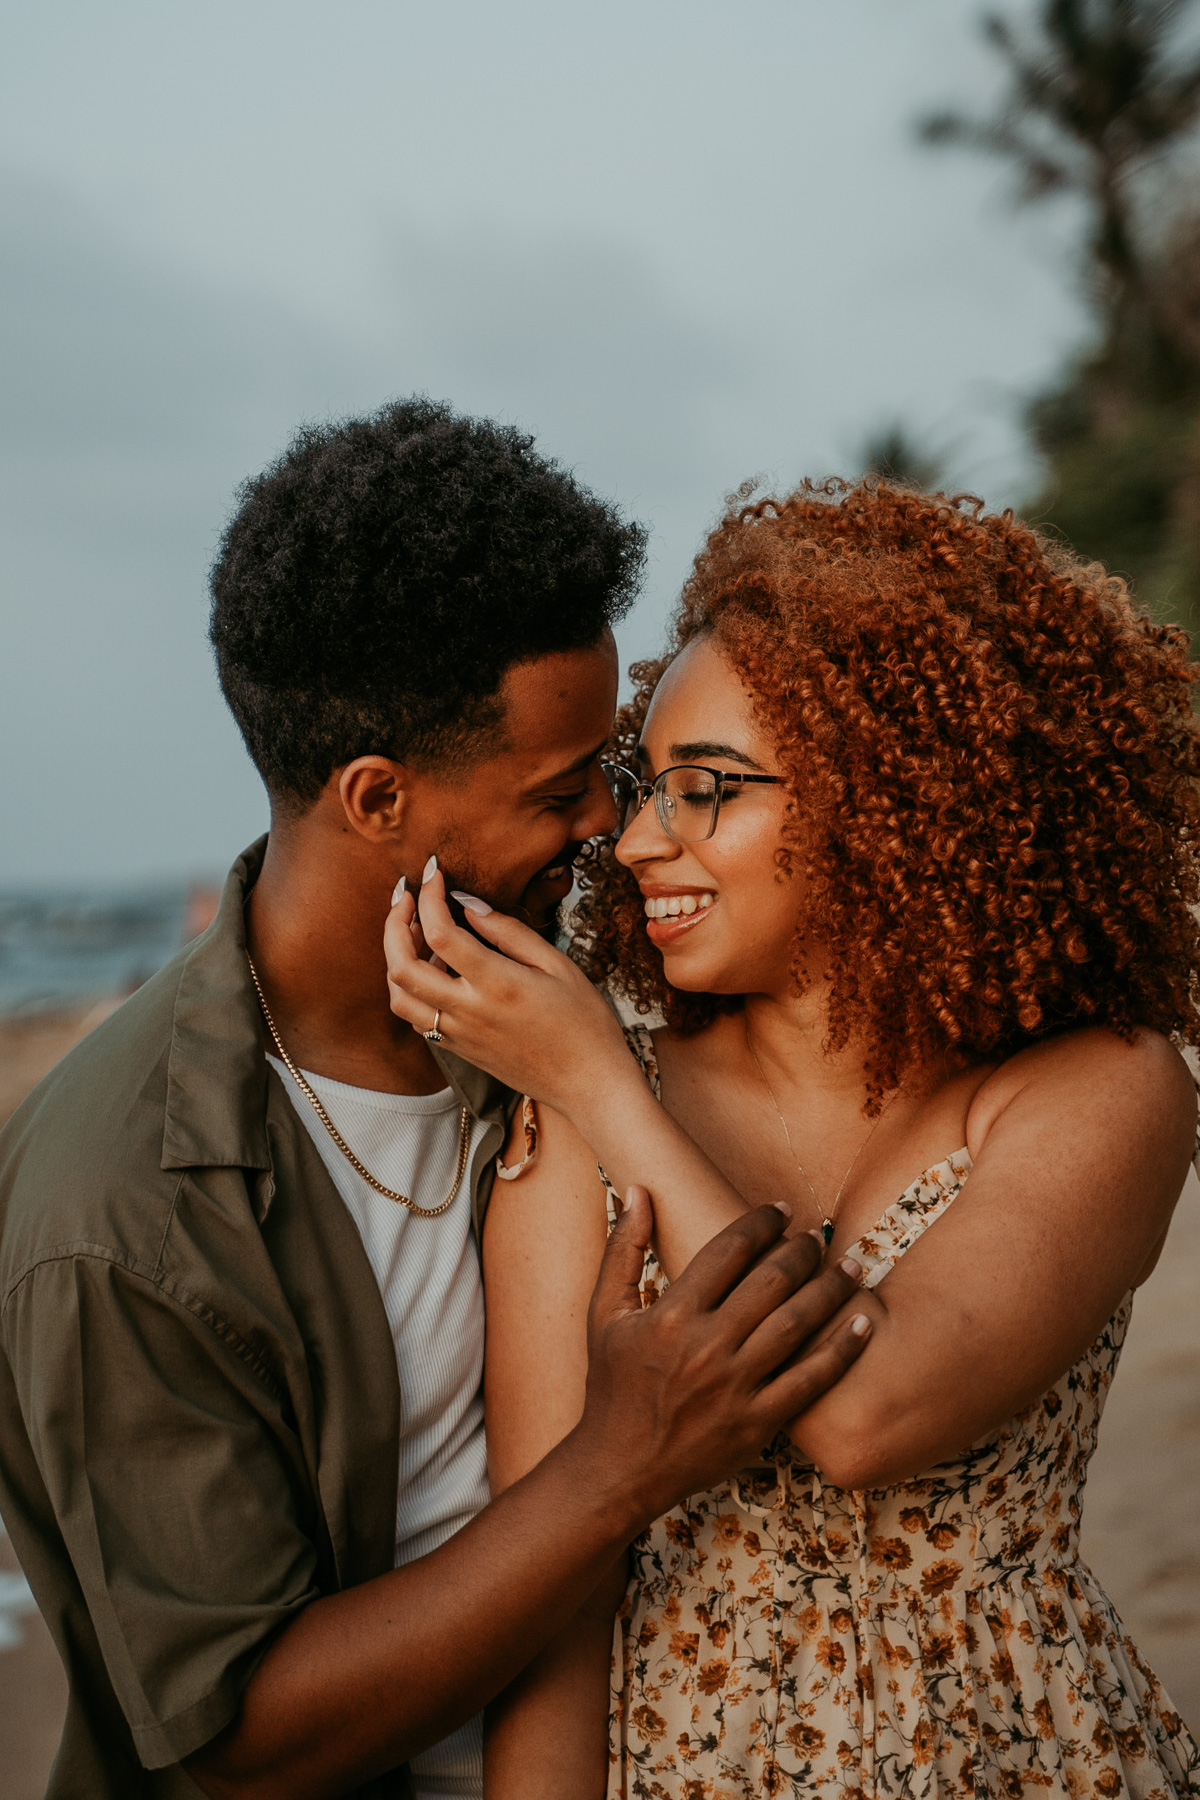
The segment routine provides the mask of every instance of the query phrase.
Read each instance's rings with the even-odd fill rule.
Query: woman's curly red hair
[[[671,654],[707,632],[746,681],[790,791],[780,868],[800,874],[827,959],[830,1048],[865,1038],[869,1089],[875,1097],[946,1051],[994,1057],[1068,1025],[1103,1024],[1125,1035],[1144,1025],[1187,1043],[1199,1043],[1200,751],[1186,635],[1138,613],[1121,583],[1007,513],[989,516],[975,498],[930,496],[878,481],[828,481],[750,505],[744,492],[706,542],[677,606]],[[586,971],[687,1032],[740,1002],[670,989],[646,933],[638,887],[605,845],[583,860],[574,954]],[[636,697],[617,717],[615,751],[628,758],[668,658],[635,666]]]

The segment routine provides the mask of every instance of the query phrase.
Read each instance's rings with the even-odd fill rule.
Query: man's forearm
[[[334,1800],[446,1735],[495,1696],[591,1594],[624,1544],[682,1494],[701,1491],[746,1460],[845,1371],[865,1342],[848,1327],[798,1359],[797,1354],[849,1295],[850,1279],[836,1268],[816,1272],[817,1250],[807,1235],[781,1242],[784,1214],[772,1206],[742,1216],[705,1247],[656,1306],[643,1310],[637,1286],[653,1221],[645,1192],[635,1188],[607,1245],[589,1314],[589,1376],[583,1420],[561,1445],[438,1552],[346,1593],[315,1601],[269,1648],[248,1686],[235,1721],[185,1766],[209,1800]]]
[[[627,1558],[622,1555],[596,1591],[488,1709],[484,1751],[484,1800],[603,1800],[606,1788],[610,1658],[612,1653],[614,1617],[628,1580]]]
[[[213,1800],[326,1800],[396,1766],[455,1729],[494,1697],[561,1627],[593,1589],[619,1552],[656,1510],[617,1488],[602,1454],[576,1433],[442,1548],[396,1571],[341,1594],[316,1601],[274,1642],[254,1675],[233,1725],[186,1763],[193,1780]]]

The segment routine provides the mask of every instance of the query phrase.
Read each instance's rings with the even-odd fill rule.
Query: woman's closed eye
[[[698,808],[707,808],[711,806],[713,797],[712,787],[709,783],[699,782],[684,788],[677,797],[690,806]]]

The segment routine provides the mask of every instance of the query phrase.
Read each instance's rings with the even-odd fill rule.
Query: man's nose
[[[609,836],[616,830],[618,819],[617,808],[606,778],[600,772],[598,778],[590,784],[589,791],[574,822],[575,834],[581,841],[600,836]]]

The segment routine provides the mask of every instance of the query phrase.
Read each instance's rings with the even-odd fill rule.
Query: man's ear
[[[410,800],[413,772],[401,763],[376,755],[362,756],[346,765],[338,778],[338,793],[347,821],[360,836],[378,844],[400,835]]]

